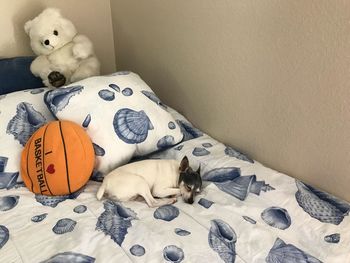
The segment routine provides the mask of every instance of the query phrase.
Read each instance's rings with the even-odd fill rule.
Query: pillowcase
[[[49,88],[41,88],[37,89],[34,89],[16,92],[4,95],[0,95],[0,189],[7,188],[11,188],[18,180],[18,182],[22,181],[18,173],[20,166],[20,160],[22,149],[29,138],[36,130],[49,121],[54,120],[54,119],[51,113],[47,108],[43,100],[44,92],[50,90]]]
[[[28,89],[35,88],[39,88],[44,86],[41,79],[33,75],[30,70],[30,66],[35,57],[30,56],[28,57],[20,57],[8,58],[0,59],[0,95],[12,92]]]
[[[75,83],[68,86],[49,91],[45,95],[45,102],[53,114],[60,120],[69,120],[82,125],[86,130],[92,140],[96,156],[96,168],[104,174],[119,166],[128,162],[132,157],[144,155],[173,145],[181,141],[183,136],[180,128],[172,116],[146,83],[136,73],[126,72],[118,72],[108,76],[101,76],[88,78]]]

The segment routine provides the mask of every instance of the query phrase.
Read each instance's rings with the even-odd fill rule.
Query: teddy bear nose
[[[50,41],[49,40],[45,40],[44,43],[45,45],[49,45],[50,43]]]

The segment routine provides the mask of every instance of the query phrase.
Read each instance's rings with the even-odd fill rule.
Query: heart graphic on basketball
[[[46,171],[51,174],[55,173],[55,169],[53,164],[51,164],[47,167]]]

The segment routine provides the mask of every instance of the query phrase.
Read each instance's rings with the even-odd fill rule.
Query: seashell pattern
[[[210,152],[204,148],[199,147],[195,147],[193,151],[192,152],[193,155],[198,157],[208,155],[210,154]]]
[[[296,180],[296,185],[298,189],[295,195],[297,201],[300,207],[307,213],[312,217],[324,223],[328,223],[338,225],[342,222],[345,216],[349,214],[350,208],[350,204],[343,201],[329,194],[316,189],[311,186]]]
[[[148,135],[148,131],[154,129],[152,124],[146,113],[142,110],[138,112],[128,108],[124,108],[115,113],[113,124],[115,132],[120,139],[129,144],[136,144],[145,141]]]
[[[20,196],[14,196],[10,195],[8,196],[0,197],[0,211],[7,211],[14,208],[18,203],[19,197]]]
[[[277,238],[267,257],[266,258],[266,262],[269,263],[283,263],[288,262],[309,263],[322,263],[321,261],[314,257],[303,251],[291,244],[287,244],[282,240],[279,238]]]
[[[202,146],[206,148],[209,148],[213,146],[211,143],[202,143]]]
[[[177,263],[181,262],[184,258],[184,253],[182,249],[174,245],[169,245],[163,249],[163,256],[165,260],[170,262]]]
[[[192,126],[191,124],[181,120],[177,120],[177,122],[184,136],[183,139],[183,141],[185,141],[203,136],[203,133],[198,129]]]
[[[80,214],[80,213],[84,213],[87,209],[88,208],[84,205],[80,205],[76,206],[73,210],[74,212]]]
[[[129,250],[132,255],[139,257],[144,255],[145,253],[145,248],[143,246],[136,244],[137,245],[133,245],[130,249],[131,250]]]
[[[104,156],[105,154],[105,150],[101,147],[98,145],[94,143],[92,143],[93,145],[94,151],[96,156]]]
[[[235,232],[227,223],[219,219],[211,220],[211,227],[208,236],[208,241],[210,246],[220,257],[225,263],[234,262],[236,254],[235,248],[235,244],[237,240],[237,237]]]
[[[179,209],[176,207],[172,205],[163,205],[165,206],[158,207],[153,214],[154,218],[166,221],[171,221],[177,217],[179,216]]]
[[[34,89],[29,92],[32,94],[38,94],[43,92],[46,90],[43,88],[37,88],[39,89]]]
[[[82,191],[83,193],[83,188],[71,194],[67,195],[49,196],[36,194],[35,197],[36,201],[40,203],[45,206],[56,207],[59,203],[64,201],[68,199],[75,199],[79,196]]]
[[[80,93],[84,88],[83,86],[77,85],[78,86],[73,86],[51,90],[45,93],[44,100],[46,104],[52,113],[55,114],[59,111],[63,110],[69,103],[70,99],[74,96]]]
[[[219,189],[237,198],[243,202],[250,192],[259,196],[261,191],[267,192],[275,189],[268,184],[263,181],[257,181],[255,175],[244,176],[240,176],[241,173],[239,168],[231,167],[226,167],[224,168],[217,168],[210,171],[203,175],[202,179],[206,181],[210,181],[214,183]]]
[[[19,175],[19,172],[12,173],[0,172],[0,189],[7,189],[7,190],[12,188],[16,185],[17,179]]]
[[[168,128],[171,129],[175,129],[176,127],[175,123],[171,121],[168,123]]]
[[[180,228],[175,228],[175,230],[174,230],[177,235],[182,236],[186,236],[191,234],[192,233],[188,231]]]
[[[3,156],[0,156],[0,172],[4,172],[5,168],[6,168],[8,160],[8,158]]]
[[[131,96],[133,94],[133,90],[130,88],[126,88],[122,90],[122,94],[125,96]]]
[[[64,234],[73,231],[77,223],[77,222],[71,219],[67,218],[63,218],[63,219],[58,220],[54,227],[53,226],[52,231],[56,234]]]
[[[252,163],[254,163],[254,160],[251,159],[245,155],[236,150],[231,147],[227,146],[225,149],[225,154],[231,157],[237,158],[237,159],[245,161]]]
[[[114,84],[109,84],[109,87],[116,91],[116,92],[120,92],[120,87],[118,85]]]
[[[180,145],[174,148],[174,149],[179,151],[182,150],[183,146],[184,145]]]
[[[37,215],[32,217],[31,220],[31,221],[36,223],[40,222],[44,220],[48,214],[49,213],[42,213],[44,214]]]
[[[24,146],[32,134],[38,129],[46,123],[45,117],[39,112],[35,110],[32,104],[26,102],[22,102],[17,105],[16,114],[9,122],[7,126],[7,133],[12,134],[19,143]]]
[[[154,93],[149,91],[144,90],[142,91],[141,92],[152,101],[164,109],[167,109],[167,106],[161,102],[161,101]]]
[[[0,249],[6,244],[9,239],[9,230],[4,225],[0,225]]]
[[[95,170],[94,170],[90,178],[90,180],[92,180],[98,182],[102,182],[104,178],[104,174],[102,172]]]
[[[202,198],[198,201],[198,205],[199,204],[205,208],[207,208],[207,209],[211,207],[211,206],[214,202],[211,201],[207,199],[203,198]]]
[[[110,75],[113,75],[111,76],[122,75],[127,75],[131,73],[130,71],[119,71],[117,72],[116,72]]]
[[[100,98],[106,101],[113,101],[115,99],[115,95],[114,92],[111,91],[106,89],[103,89],[99,91],[98,94]]]
[[[246,216],[242,216],[243,218],[243,219],[252,224],[256,224],[256,221],[250,217]]]
[[[164,149],[175,144],[175,140],[173,136],[169,135],[167,135],[157,141],[157,148],[160,149]]]
[[[270,207],[266,209],[261,213],[261,218],[263,219],[265,223],[273,227],[283,230],[288,228],[291,224],[291,219],[287,210],[283,208],[277,207]]]
[[[340,239],[340,234],[338,233],[333,233],[335,234],[328,235],[324,237],[325,242],[330,243],[339,243]]]
[[[84,120],[82,124],[82,127],[87,128],[89,125],[91,121],[91,116],[89,113]]]
[[[87,255],[82,254],[73,252],[64,252],[62,253],[57,254],[46,260],[41,262],[42,263],[69,263],[94,263],[96,259]]]
[[[125,207],[121,203],[110,201],[112,200],[108,200],[104,202],[104,207],[105,211],[100,215],[96,224],[96,230],[102,230],[105,234],[110,236],[112,240],[121,246],[127,233],[128,228],[132,226],[131,221],[137,218],[135,212],[130,209]]]

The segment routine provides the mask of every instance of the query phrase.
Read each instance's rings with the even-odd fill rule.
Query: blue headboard
[[[36,77],[31,73],[30,68],[31,63],[35,57],[22,57],[8,58],[0,59],[0,95],[12,92],[26,89],[43,87],[44,86],[40,78]]]

